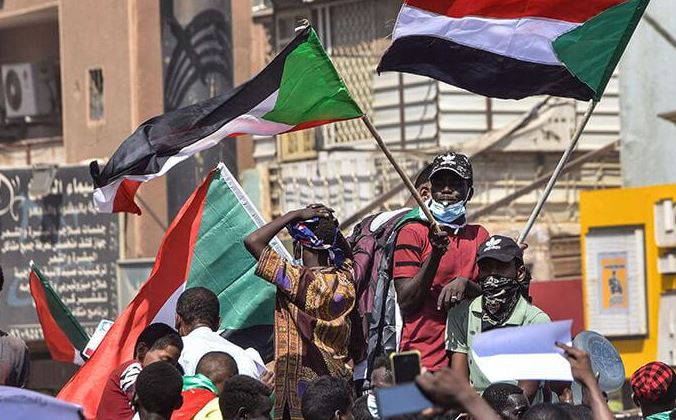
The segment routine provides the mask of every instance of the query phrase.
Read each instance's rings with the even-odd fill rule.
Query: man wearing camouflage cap
[[[421,354],[421,360],[424,367],[431,371],[436,371],[450,364],[444,348],[444,335],[447,310],[468,295],[475,297],[480,291],[474,282],[477,276],[476,254],[480,244],[490,235],[482,226],[467,224],[464,208],[473,195],[473,172],[469,159],[463,154],[447,153],[437,156],[433,161],[430,176],[432,198],[426,202],[436,222],[441,226],[442,232],[436,232],[420,209],[413,210],[414,215],[405,217],[406,223],[397,233],[392,266],[392,276],[403,323],[399,345],[399,351],[418,350]]]

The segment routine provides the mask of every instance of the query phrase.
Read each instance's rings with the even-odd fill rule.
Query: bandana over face
[[[521,295],[521,287],[518,281],[513,278],[492,275],[484,278],[480,281],[483,294],[482,305],[483,314],[482,321],[486,322],[492,325],[496,326],[504,324],[511,315]]]

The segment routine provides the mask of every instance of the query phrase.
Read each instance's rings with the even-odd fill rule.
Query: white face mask
[[[456,203],[448,205],[445,205],[433,199],[429,199],[428,206],[432,214],[437,221],[443,224],[451,224],[461,217],[464,216],[466,211],[465,206],[465,201],[460,201]]]

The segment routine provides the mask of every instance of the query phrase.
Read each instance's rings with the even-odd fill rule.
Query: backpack
[[[376,358],[387,355],[397,351],[398,332],[397,325],[397,304],[396,293],[392,279],[394,252],[397,237],[400,230],[409,223],[416,222],[426,223],[418,216],[419,210],[415,209],[398,216],[395,225],[390,231],[382,248],[380,260],[376,269],[377,274],[372,306],[368,319],[367,342],[367,383],[368,381]]]
[[[383,251],[388,239],[400,220],[408,213],[408,209],[403,209],[398,212],[393,212],[391,217],[381,224],[375,230],[371,231],[371,225],[376,218],[385,213],[379,213],[368,216],[355,226],[352,234],[346,239],[352,249],[353,255],[354,277],[356,293],[355,311],[351,314],[351,323],[352,327],[350,341],[351,357],[356,364],[362,361],[366,358],[367,333],[369,329],[369,319],[373,309],[374,299],[378,282],[378,271],[383,255]]]

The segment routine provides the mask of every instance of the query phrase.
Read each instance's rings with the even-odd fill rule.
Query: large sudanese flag
[[[140,184],[165,174],[174,166],[198,152],[214,146],[224,139],[244,134],[261,135],[274,135],[304,129],[338,121],[361,117],[363,113],[350,94],[323,48],[314,30],[307,26],[261,72],[248,82],[226,93],[196,104],[155,117],[145,122],[123,142],[101,170],[95,160],[90,166],[95,188],[94,203],[100,212],[128,212],[141,214],[141,209],[134,203],[134,197]]]
[[[586,100],[599,100],[649,1],[642,0],[406,0],[399,14],[393,33],[393,43],[381,59],[377,72],[398,71],[427,76],[485,96],[508,99],[519,99],[529,96],[543,94]]]
[[[29,285],[32,297],[35,303],[38,319],[42,329],[45,342],[53,360],[81,365],[83,361],[81,354],[84,350],[90,338],[86,332],[35,264],[31,260],[30,265]]]
[[[174,326],[176,300],[186,288],[201,286],[211,289],[219,298],[221,313],[221,327],[228,339],[244,347],[253,346],[264,356],[272,353],[272,340],[274,317],[275,287],[255,276],[256,261],[245,248],[243,241],[245,237],[263,224],[263,220],[225,165],[219,164],[188,199],[167,230],[159,249],[152,272],[136,296],[114,323],[93,355],[69,381],[58,395],[59,399],[82,405],[88,419],[95,416],[105,383],[112,370],[132,357],[134,344],[141,331],[150,323],[161,322]],[[279,241],[275,240],[271,244],[280,254],[290,258]]]

